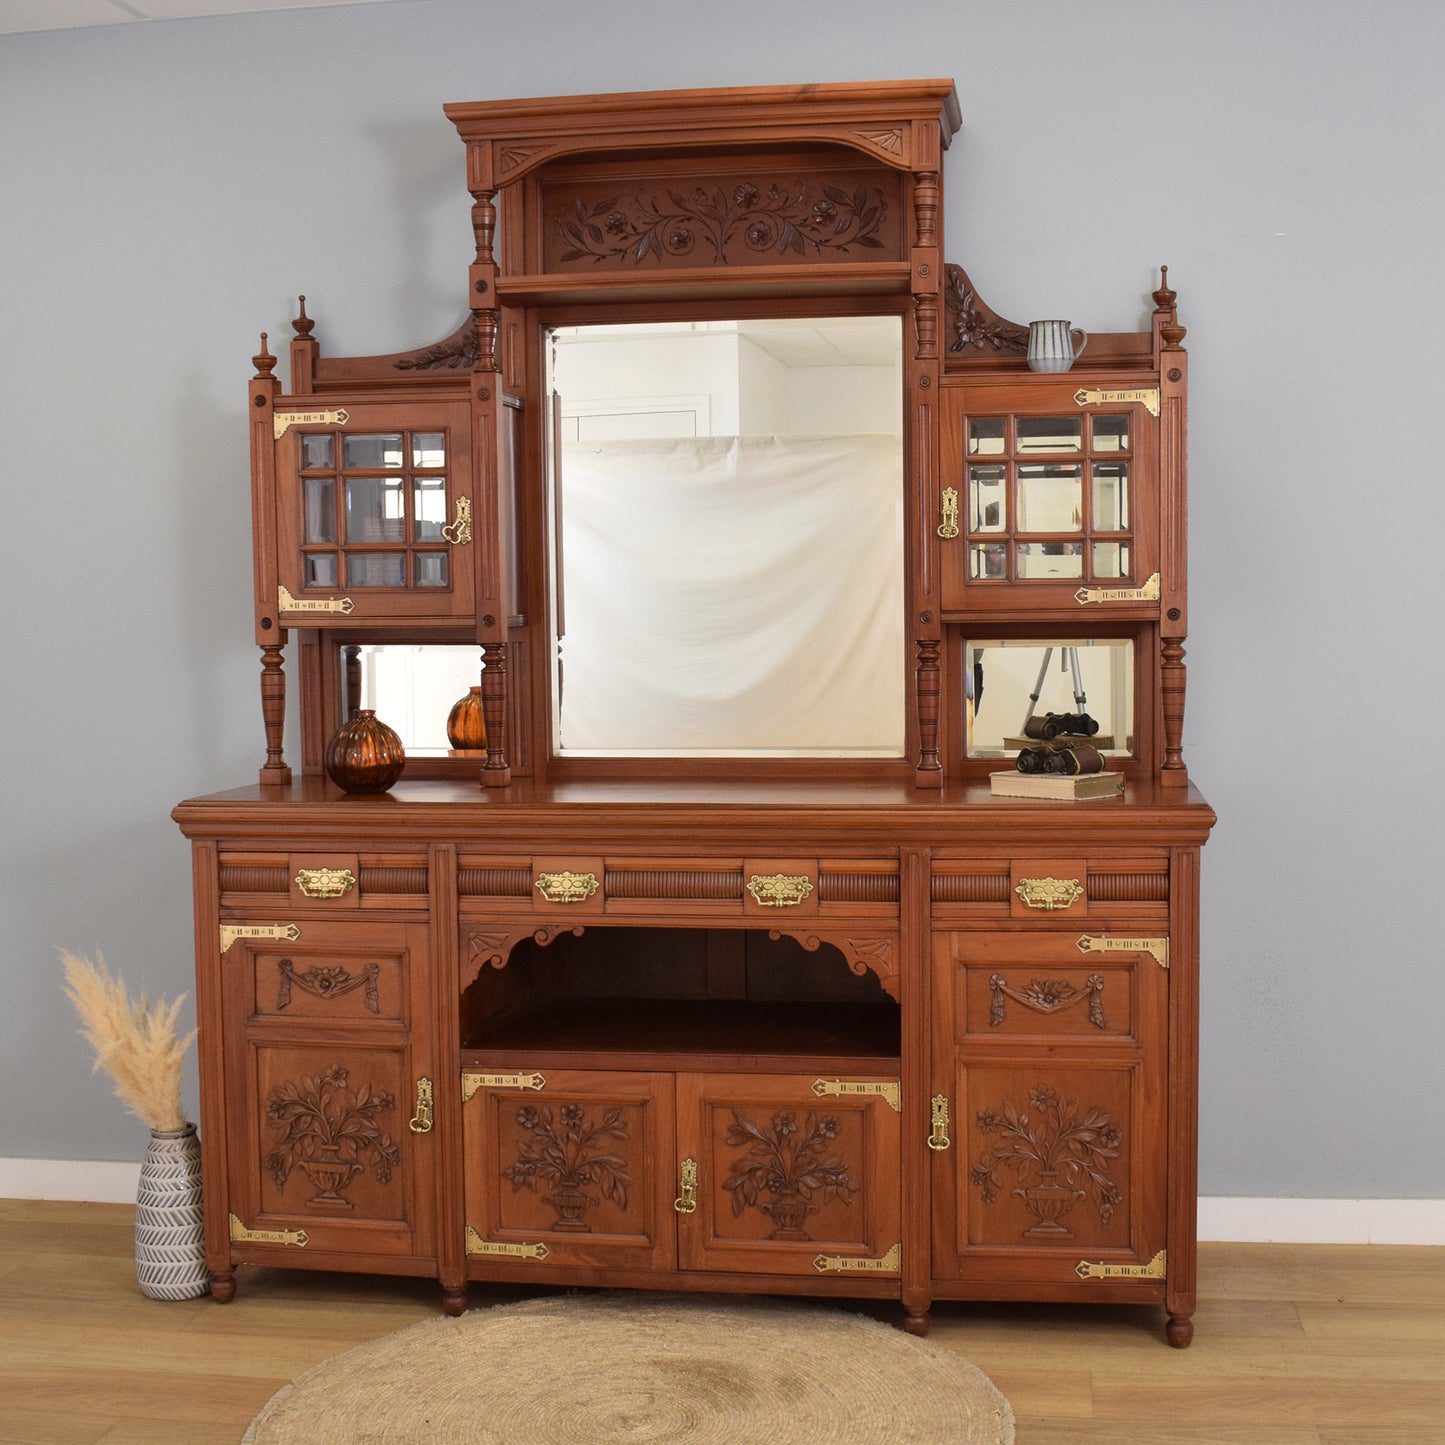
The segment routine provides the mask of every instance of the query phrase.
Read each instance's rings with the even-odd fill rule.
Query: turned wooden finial
[[[1156,304],[1156,314],[1161,316],[1160,335],[1165,344],[1172,347],[1178,347],[1186,334],[1186,329],[1178,324],[1175,304],[1178,294],[1168,286],[1166,265],[1160,265],[1161,281],[1160,288],[1153,293],[1153,298]]]
[[[262,331],[260,352],[253,356],[252,360],[257,369],[255,379],[269,379],[277,363],[277,358],[268,352],[268,334]]]
[[[296,334],[301,337],[309,337],[314,327],[314,321],[307,315],[305,307],[305,295],[300,295],[299,300],[299,315],[293,322],[293,328]]]

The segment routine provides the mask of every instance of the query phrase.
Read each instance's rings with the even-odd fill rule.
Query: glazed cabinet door
[[[278,605],[282,626],[320,626],[368,621],[468,620],[474,611],[473,494],[469,409],[465,402],[364,402],[305,412],[276,409],[274,468]]]
[[[699,1075],[678,1077],[679,1265],[684,1269],[815,1276],[832,1274],[895,1277],[900,1273],[901,1225],[899,1094],[897,1079],[818,1079],[811,1075]]]
[[[1053,1286],[1162,1277],[1166,1224],[1167,1142],[1167,941],[1161,938],[1041,930],[1003,933],[943,933],[935,939],[934,1138],[934,1275],[997,1297],[1001,1286]]]
[[[989,383],[978,379],[952,391],[946,414],[940,525],[944,609],[1000,617],[1046,608],[1080,616],[1157,616],[1159,595],[1158,390],[1096,384],[1095,378],[1028,378]]]
[[[239,937],[223,954],[228,1120],[228,1187],[233,1259],[281,1263],[283,1256],[352,1256],[358,1267],[399,1267],[401,1261],[434,1259],[436,1247],[436,1166],[433,1121],[435,1068],[430,1019],[427,930],[423,923],[307,921],[279,937]]]
[[[467,1254],[487,1261],[527,1260],[531,1265],[670,1268],[673,1260],[672,1130],[673,1080],[670,1074],[548,1069],[545,1073],[523,1069],[519,1072],[463,1071]]]

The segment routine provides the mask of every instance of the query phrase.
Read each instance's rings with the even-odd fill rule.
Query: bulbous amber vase
[[[487,735],[482,704],[480,686],[472,686],[467,694],[455,703],[449,714],[447,722],[447,735],[452,749],[477,751],[484,750],[487,744]]]
[[[402,774],[405,764],[405,753],[400,737],[394,730],[377,719],[372,709],[353,710],[351,718],[339,728],[327,746],[324,763],[327,774],[337,786],[349,793],[381,793],[390,788]]]

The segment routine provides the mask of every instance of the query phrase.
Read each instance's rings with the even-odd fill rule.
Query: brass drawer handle
[[[934,1095],[931,1101],[932,1129],[927,1143],[929,1148],[935,1151],[943,1151],[951,1147],[951,1141],[948,1133],[950,1118],[949,1101],[946,1095]]]
[[[409,1127],[412,1132],[420,1134],[428,1132],[432,1129],[434,1116],[433,1085],[430,1078],[423,1076],[417,1080],[417,1100],[415,1114],[409,1122]]]
[[[295,880],[297,888],[306,898],[321,899],[341,897],[356,886],[357,879],[350,869],[315,868],[298,870]]]
[[[541,873],[536,876],[534,886],[548,902],[556,904],[567,904],[585,901],[596,893],[600,885],[596,875],[592,873],[579,874],[568,871],[554,873]]]
[[[1079,879],[1022,878],[1014,890],[1028,907],[1049,911],[1067,908],[1084,896],[1084,887]]]
[[[698,1166],[696,1160],[689,1158],[681,1160],[680,1173],[680,1196],[674,1200],[674,1210],[680,1214],[691,1214],[697,1210],[697,1192]]]
[[[786,907],[800,905],[813,890],[813,884],[806,875],[774,875],[751,875],[746,885],[748,891],[761,907]]]

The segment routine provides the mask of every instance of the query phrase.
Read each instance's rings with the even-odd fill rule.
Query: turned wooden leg
[[[467,1288],[465,1284],[455,1289],[443,1288],[443,1310],[445,1315],[452,1317],[458,1317],[466,1313],[469,1307],[469,1297]]]
[[[231,1302],[236,1294],[237,1284],[236,1278],[233,1272],[212,1273],[209,1287],[211,1296],[217,1303],[224,1304]]]
[[[1170,1313],[1166,1327],[1166,1338],[1169,1345],[1175,1348],[1182,1349],[1188,1347],[1194,1337],[1194,1323],[1189,1315]]]
[[[907,1333],[921,1338],[928,1334],[931,1322],[930,1310],[926,1306],[917,1309],[905,1308],[904,1328]]]

